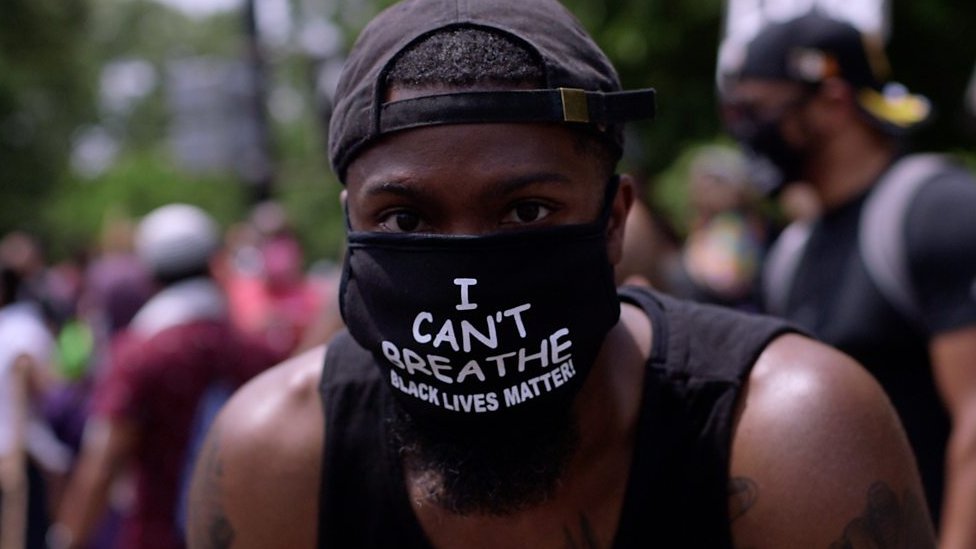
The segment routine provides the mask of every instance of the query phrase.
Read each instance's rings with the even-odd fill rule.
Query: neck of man
[[[896,144],[890,139],[862,125],[858,125],[840,134],[825,147],[810,162],[807,171],[809,180],[816,190],[824,210],[829,211],[839,207],[862,194],[876,182],[878,178],[892,162],[897,152]]]
[[[645,365],[650,355],[653,328],[644,312],[627,304],[622,304],[620,321],[607,335],[596,363],[576,401],[577,414],[580,419],[580,431],[581,443],[574,462],[587,466],[589,461],[588,456],[595,456],[610,446],[623,444],[631,451],[641,406]]]

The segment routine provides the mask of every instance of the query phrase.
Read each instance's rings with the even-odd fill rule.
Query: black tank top
[[[614,548],[677,546],[718,548],[732,547],[727,510],[728,467],[735,401],[759,354],[773,338],[792,329],[786,323],[766,317],[745,315],[716,307],[688,303],[644,290],[625,288],[620,291],[621,299],[642,308],[650,318],[655,333],[646,378],[632,465]],[[392,416],[393,396],[372,361],[372,356],[344,332],[329,344],[320,388],[325,416],[325,447],[319,507],[319,548],[431,548],[407,500],[400,462],[386,436],[385,418]]]

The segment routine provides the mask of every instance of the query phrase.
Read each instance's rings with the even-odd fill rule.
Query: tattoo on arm
[[[746,513],[755,503],[758,496],[758,487],[756,482],[749,478],[745,477],[734,477],[730,479],[728,486],[729,510],[729,518],[730,522],[734,521]]]
[[[563,527],[566,549],[596,549],[599,547],[595,535],[587,517],[584,513],[580,513],[579,522],[579,540],[577,540],[572,528],[568,526]]]
[[[866,505],[862,515],[852,520],[845,528],[841,537],[831,545],[830,549],[883,549],[936,548],[934,534],[927,510],[921,498],[909,490],[904,491],[903,497],[899,499],[889,486],[882,482],[876,482],[869,488]]]
[[[197,463],[190,495],[190,505],[188,533],[189,546],[194,549],[228,549],[234,541],[235,533],[231,524],[227,518],[221,504],[221,485],[223,473],[219,445],[219,433],[214,426],[208,436]]]

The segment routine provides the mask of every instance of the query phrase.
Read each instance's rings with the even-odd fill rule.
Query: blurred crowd
[[[173,488],[182,476],[183,455],[194,442],[192,433],[208,395],[217,394],[216,405],[244,381],[289,356],[320,343],[335,329],[337,278],[331,268],[308,268],[303,249],[281,205],[270,201],[254,207],[249,217],[221,231],[207,213],[188,205],[169,205],[141,219],[112,218],[91,248],[53,263],[46,260],[44,243],[27,232],[13,231],[0,239],[0,548],[57,546],[56,516],[83,529],[91,547],[111,547],[126,534],[127,510],[137,498],[172,501],[138,520],[139,528],[159,528],[159,521],[172,521],[178,512]],[[161,547],[173,543],[162,535]]]

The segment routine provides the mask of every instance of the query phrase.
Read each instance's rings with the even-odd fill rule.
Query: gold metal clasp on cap
[[[561,98],[563,109],[564,122],[572,122],[589,123],[590,119],[588,105],[585,91],[580,89],[566,88],[558,88]]]

